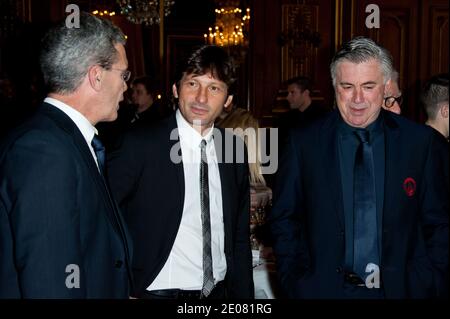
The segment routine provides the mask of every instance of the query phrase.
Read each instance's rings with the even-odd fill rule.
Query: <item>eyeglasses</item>
[[[131,71],[127,70],[124,70],[112,68],[110,70],[120,71],[121,72],[121,76],[123,80],[123,81],[127,82],[130,79],[131,75]]]
[[[392,107],[395,103],[396,101],[401,107],[403,100],[403,99],[402,95],[401,95],[397,97],[391,96],[384,98],[385,106],[388,108]]]

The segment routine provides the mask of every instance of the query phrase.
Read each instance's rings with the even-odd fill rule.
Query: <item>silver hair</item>
[[[385,83],[391,78],[394,70],[391,54],[384,48],[378,45],[371,39],[363,37],[356,37],[344,44],[340,50],[334,56],[330,65],[330,69],[333,86],[336,86],[336,73],[338,64],[345,60],[357,64],[369,61],[369,60],[374,59],[378,60],[381,66]]]
[[[124,35],[120,29],[107,20],[98,18],[88,13],[81,12],[80,17],[80,23],[79,27],[68,28],[64,21],[47,32],[42,41],[42,49],[40,59],[40,63],[45,83],[49,91],[53,93],[67,94],[71,93],[77,89],[91,66],[97,64],[107,69],[111,68],[112,64],[117,60],[118,53],[114,46],[117,44],[125,44],[126,40]]]
[[[393,82],[398,83],[399,79],[399,73],[394,69],[393,69],[391,74],[391,78]]]

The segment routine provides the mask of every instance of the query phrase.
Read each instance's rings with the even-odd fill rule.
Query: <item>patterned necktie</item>
[[[203,299],[210,294],[214,287],[214,283],[212,263],[211,240],[211,227],[210,216],[209,193],[208,170],[208,165],[206,153],[206,141],[202,140],[200,145],[201,151],[200,178],[200,193],[201,215],[202,224],[203,246],[203,284],[201,294]]]
[[[99,167],[100,172],[104,177],[105,169],[105,149],[99,138],[98,138],[95,134],[91,143],[97,158],[97,162]]]
[[[372,263],[378,266],[379,262],[377,238],[377,229],[376,206],[374,169],[372,147],[369,142],[369,132],[365,130],[354,131],[360,142],[356,154],[354,172],[354,250],[353,269],[364,281],[367,276],[366,269],[367,264]]]

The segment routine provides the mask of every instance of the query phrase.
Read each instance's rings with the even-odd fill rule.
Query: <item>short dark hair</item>
[[[442,73],[434,76],[429,79],[425,84],[422,91],[421,98],[425,111],[429,119],[435,120],[439,109],[439,104],[443,102],[449,102],[449,73]]]
[[[183,75],[188,74],[203,75],[211,71],[212,76],[217,79],[224,82],[228,88],[228,94],[234,91],[234,85],[236,80],[235,71],[235,66],[229,55],[220,47],[212,45],[203,45],[192,53],[191,56],[184,60],[179,64],[175,80],[178,89]]]
[[[310,78],[303,76],[298,76],[287,80],[286,82],[286,86],[292,85],[294,84],[298,86],[301,92],[305,92],[303,91],[308,90],[311,92],[312,82]]]
[[[148,94],[150,94],[153,98],[159,87],[158,84],[158,82],[154,79],[148,76],[143,76],[141,77],[136,78],[132,81],[132,85],[135,85],[140,84],[144,86]]]

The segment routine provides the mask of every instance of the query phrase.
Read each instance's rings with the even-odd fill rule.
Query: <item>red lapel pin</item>
[[[411,197],[415,194],[416,190],[416,182],[413,178],[409,177],[408,177],[404,180],[403,184],[403,188],[407,196]]]

